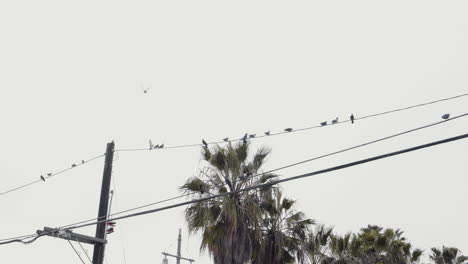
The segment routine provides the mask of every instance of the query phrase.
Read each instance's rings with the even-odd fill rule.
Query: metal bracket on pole
[[[41,235],[45,235],[59,238],[67,240],[75,241],[88,244],[97,245],[102,245],[107,243],[107,240],[75,233],[69,230],[56,228],[44,227],[44,230],[37,230],[36,234]]]

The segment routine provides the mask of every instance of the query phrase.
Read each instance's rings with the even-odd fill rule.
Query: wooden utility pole
[[[110,188],[112,171],[114,148],[115,146],[113,141],[107,144],[107,147],[105,157],[105,162],[102,183],[101,188],[101,192],[99,208],[98,213],[98,221],[103,221],[96,225],[96,233],[95,237],[99,239],[105,239],[108,213],[109,199]],[[93,259],[93,264],[102,264],[104,259],[104,255],[105,245],[104,243],[94,244]]]

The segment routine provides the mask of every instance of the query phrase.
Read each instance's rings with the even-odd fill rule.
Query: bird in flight
[[[355,118],[353,114],[351,114],[350,119],[352,124],[354,124],[354,122]]]
[[[141,88],[144,94],[148,94],[150,89],[153,87],[150,86],[146,88],[145,88],[143,84],[141,84]]]
[[[40,175],[40,179],[45,182],[45,179],[43,175]]]
[[[446,120],[449,119],[450,115],[448,112],[446,115],[445,113],[442,117],[442,119]]]

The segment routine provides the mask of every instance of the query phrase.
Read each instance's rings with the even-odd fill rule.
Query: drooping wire
[[[71,240],[67,240],[67,241],[70,245],[83,264],[86,264],[79,253],[70,241]]]
[[[468,138],[468,133],[440,140],[392,152],[379,155],[364,159],[316,171],[276,180],[268,183],[254,185],[241,189],[200,198],[187,201],[162,207],[139,212],[109,219],[99,220],[94,222],[76,225],[68,225],[68,230],[77,229],[97,224],[108,221],[115,221],[158,212],[191,204],[205,201],[217,198],[235,194],[261,188],[265,188],[285,182],[301,179],[335,171],[383,159],[419,150]],[[32,240],[27,242],[23,241],[15,241],[13,240],[0,243],[0,245],[16,242],[20,242],[25,244],[34,242],[37,238],[47,234],[43,233]]]
[[[92,261],[90,257],[87,252],[87,251],[77,239],[76,241],[79,245],[85,254],[90,263],[92,263]]]
[[[260,177],[267,174],[281,170],[299,165],[327,157],[338,154],[343,153],[348,151],[366,146],[383,141],[400,136],[413,132],[427,128],[442,124],[451,121],[464,117],[468,116],[468,112],[455,117],[426,125],[412,129],[401,132],[394,134],[381,138],[360,144],[337,151],[322,155],[311,158],[294,163],[283,166],[250,176],[249,178],[253,178]],[[232,182],[235,183],[241,180],[237,180]]]
[[[446,120],[440,121],[426,125],[411,129],[377,139],[353,146],[333,152],[293,163],[250,176],[249,178],[253,178],[260,177],[266,174],[289,168],[313,161],[321,159],[346,152],[351,150],[356,149],[380,142],[401,136],[407,134],[420,130],[439,125],[468,116],[468,113],[465,113]],[[184,194],[166,199],[150,203],[140,206],[113,213],[108,216],[116,216],[125,213],[148,207],[155,205],[190,196],[199,193],[197,192],[189,192]],[[100,220],[100,218],[90,218],[90,219],[83,221],[78,222],[70,225],[59,227],[62,228],[68,228],[71,226],[77,225],[93,221]],[[236,180],[232,182],[235,183],[241,180]]]
[[[398,108],[382,112],[355,117],[353,121],[361,120],[384,115],[407,110],[411,109],[425,106],[437,103],[457,99],[463,97],[468,96],[468,93],[458,95],[454,96],[440,99],[418,104],[400,108]],[[336,122],[335,124],[329,125],[321,125],[321,124],[298,129],[294,129],[291,131],[282,131],[274,133],[269,133],[269,135],[259,135],[249,140],[280,135],[288,134],[296,132],[314,129],[318,128],[322,128],[346,123],[351,122],[351,119],[347,119],[345,120]],[[124,152],[137,151],[159,150],[170,149],[186,148],[204,146],[200,143],[195,143],[193,144],[184,144],[180,145],[166,146],[163,148],[127,148],[117,149],[116,151]],[[241,141],[244,138],[238,138],[225,141],[223,140],[217,141],[207,142],[208,145],[217,144],[221,144],[229,142]]]
[[[89,159],[88,160],[84,160],[80,163],[74,164],[72,166],[54,173],[50,173],[43,176],[45,181],[46,180],[64,173],[70,170],[77,168],[97,159],[106,156],[103,154]],[[43,181],[39,178],[38,180],[35,180],[30,182],[13,188],[0,193],[0,196],[2,196],[15,191],[25,188],[29,186]]]
[[[285,182],[297,180],[314,176],[348,168],[391,157],[427,148],[468,138],[468,133],[448,138],[400,150],[383,154],[376,156],[351,162],[320,170],[285,178],[272,181],[272,182],[250,186],[242,189],[232,191],[204,197],[162,207],[139,212],[122,216],[116,217],[106,220],[102,220],[90,223],[70,227],[69,229],[77,229],[98,224],[107,221],[115,221],[150,214],[175,208],[218,198],[252,190],[261,188],[265,188]]]

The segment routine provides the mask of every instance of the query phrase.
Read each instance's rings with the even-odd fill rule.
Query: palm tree
[[[262,198],[261,207],[263,211],[260,224],[261,225],[262,235],[261,239],[258,243],[252,261],[253,264],[271,264],[294,263],[296,259],[300,264],[305,261],[305,243],[309,227],[315,222],[310,219],[306,219],[304,213],[293,209],[295,201],[287,198],[283,198],[281,191],[277,189],[274,189],[269,192],[264,192]]]
[[[436,264],[461,264],[465,262],[468,258],[467,256],[459,255],[457,254],[461,251],[456,248],[443,246],[442,250],[435,248],[435,247],[431,249],[432,253],[431,252],[430,259],[432,259],[435,263]]]
[[[417,262],[422,254],[421,249],[415,249],[411,252],[411,244],[402,236],[403,232],[399,229],[395,230],[388,228],[384,230],[382,227],[378,226],[368,225],[368,227],[361,229],[361,233],[358,234],[358,237],[361,241],[361,253],[364,253],[361,258],[367,259],[366,262],[371,263],[405,264]]]
[[[306,247],[308,259],[311,264],[320,264],[328,261],[323,261],[327,259],[331,261],[331,257],[327,255],[330,249],[329,247],[332,233],[334,228],[325,227],[324,225],[318,225],[315,229],[315,231],[310,231],[308,237],[306,241]]]
[[[260,193],[271,191],[274,187],[266,187],[261,189],[235,193],[227,196],[219,197],[193,204],[186,209],[185,214],[190,232],[202,232],[201,250],[207,249],[216,264],[240,264],[248,262],[251,258],[254,245],[261,237],[261,232],[259,224],[262,213],[259,201]],[[216,146],[211,150],[205,146],[202,150],[203,159],[208,164],[200,172],[198,176],[190,178],[180,189],[188,194],[194,192],[196,196],[202,196],[237,191],[247,187],[265,183],[270,183],[277,178],[272,174],[263,174],[257,177],[266,158],[270,152],[267,148],[260,148],[249,160],[249,142],[241,142],[234,145],[230,143],[225,147]]]
[[[360,252],[362,241],[356,237],[357,236],[351,233],[348,233],[343,236],[331,235],[330,245],[330,249],[333,261],[330,263],[337,264],[352,264],[359,263]]]

